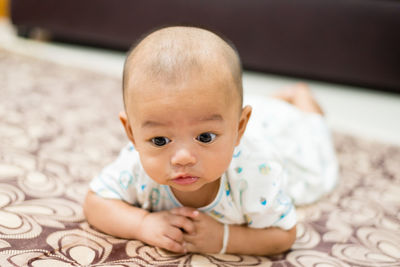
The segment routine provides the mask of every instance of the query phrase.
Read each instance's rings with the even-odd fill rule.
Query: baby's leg
[[[288,102],[298,109],[304,112],[310,112],[306,115],[299,112],[290,112],[293,116],[286,118],[283,111],[281,117],[276,116],[282,123],[282,131],[271,132],[269,138],[282,158],[284,166],[287,171],[287,178],[286,191],[293,199],[297,205],[309,204],[319,199],[324,195],[332,191],[337,182],[338,167],[334,148],[326,120],[318,116],[310,116],[309,114],[319,114],[323,115],[323,112],[306,84],[297,84],[293,86],[279,91],[273,97]]]
[[[291,87],[282,90],[272,95],[272,97],[285,101],[293,105],[299,109],[305,112],[317,113],[322,115],[324,114],[321,108],[313,96],[310,89],[307,85],[303,83],[299,83]]]

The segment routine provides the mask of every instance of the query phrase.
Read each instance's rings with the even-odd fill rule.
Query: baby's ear
[[[252,107],[248,105],[242,109],[242,111],[239,122],[238,131],[238,135],[237,139],[236,146],[239,145],[241,139],[246,129],[247,125],[247,124],[251,116],[252,111]]]
[[[119,114],[119,118],[124,127],[126,133],[128,138],[132,143],[134,146],[135,144],[132,129],[131,127],[125,111],[121,111]]]

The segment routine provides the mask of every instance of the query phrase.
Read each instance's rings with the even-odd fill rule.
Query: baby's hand
[[[193,223],[196,231],[184,233],[183,237],[185,242],[185,247],[188,252],[207,253],[217,253],[221,251],[223,240],[223,224],[217,221],[211,217],[206,214],[199,212],[194,209],[190,208],[179,208],[170,211],[177,215],[185,216],[185,213],[191,212],[194,216],[190,217]]]
[[[163,248],[176,253],[185,253],[188,251],[184,246],[184,241],[183,232],[194,235],[195,231],[194,221],[188,219],[196,216],[198,212],[188,208],[179,208],[180,212],[175,212],[175,209],[169,211],[153,212],[146,215],[143,219],[140,226],[141,229],[140,234],[140,239],[147,244]]]

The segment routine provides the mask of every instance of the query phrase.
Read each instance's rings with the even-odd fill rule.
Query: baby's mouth
[[[172,179],[173,182],[180,185],[189,185],[195,183],[200,178],[198,177],[187,175],[182,175],[180,176],[175,177],[177,178]]]

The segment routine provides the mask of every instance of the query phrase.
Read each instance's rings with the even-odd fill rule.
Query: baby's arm
[[[183,253],[187,251],[183,245],[183,230],[188,233],[193,234],[195,229],[193,222],[189,219],[199,213],[191,209],[181,208],[176,211],[175,210],[158,212],[149,212],[143,209],[131,205],[121,200],[109,199],[105,199],[97,195],[93,192],[89,191],[86,197],[84,205],[84,213],[89,223],[98,229],[108,234],[119,237],[129,239],[137,239],[151,245],[163,248],[178,253]]]
[[[289,230],[284,230],[277,227],[272,227],[261,229],[256,229],[243,226],[230,226],[230,234],[227,249],[227,253],[251,254],[254,255],[265,255],[263,256],[278,254],[289,250],[293,244],[296,238],[296,226],[295,226]]]
[[[262,255],[264,256],[278,254],[290,249],[296,238],[296,228],[295,226],[289,230],[285,230],[275,227],[260,229],[250,228],[246,226],[230,225],[229,228],[229,236],[226,253],[235,254]],[[217,253],[221,250],[223,243],[224,228],[222,224],[204,213],[200,213],[196,216],[191,218],[193,220],[196,230],[193,234],[185,234],[184,237],[186,244],[185,245],[188,251],[192,252],[209,253]],[[179,215],[179,210],[175,210],[174,213]]]

